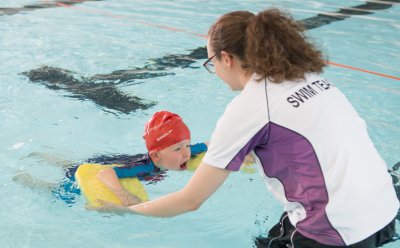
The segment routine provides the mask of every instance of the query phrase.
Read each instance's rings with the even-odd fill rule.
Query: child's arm
[[[126,191],[120,183],[116,174],[113,168],[107,168],[102,170],[97,174],[97,178],[109,188],[121,201],[123,206],[128,206],[137,204],[141,202],[141,200],[135,196]]]

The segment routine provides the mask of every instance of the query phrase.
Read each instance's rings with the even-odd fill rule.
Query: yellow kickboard
[[[97,173],[101,170],[106,166],[110,167],[119,166],[115,164],[109,165],[91,164],[87,163],[79,166],[75,174],[75,177],[83,194],[87,199],[90,206],[96,207],[101,205],[95,200],[99,199],[121,205],[121,202],[117,196],[100,181],[97,177]],[[124,178],[119,180],[121,184],[127,191],[141,199],[143,201],[148,201],[148,196],[146,191],[141,182],[136,178]]]
[[[193,171],[191,172],[195,171],[200,164],[205,154],[205,152],[199,154],[194,157],[190,158],[187,165],[187,170],[189,171]]]

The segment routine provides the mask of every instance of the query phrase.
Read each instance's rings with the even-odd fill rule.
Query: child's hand
[[[115,192],[116,195],[121,201],[122,206],[130,206],[135,205],[141,203],[141,200],[137,197],[131,194],[125,190],[120,190],[122,191]]]
[[[249,153],[245,158],[243,164],[244,164],[248,165],[253,164],[255,163],[255,159],[253,155]]]
[[[96,200],[96,202],[100,205],[96,206],[86,205],[86,209],[88,210],[102,212],[102,213],[106,212],[118,214],[120,215],[127,212],[130,212],[129,208],[110,202],[99,199]]]

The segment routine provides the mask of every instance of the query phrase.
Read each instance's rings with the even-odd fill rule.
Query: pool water
[[[206,42],[204,35],[218,16],[233,10],[247,10],[256,12],[272,6],[288,9],[297,20],[311,20],[308,33],[328,56],[330,61],[384,74],[392,78],[334,66],[326,68],[326,77],[344,92],[362,117],[366,120],[371,138],[389,167],[400,161],[400,81],[392,77],[400,77],[400,1],[383,2],[388,8],[370,8],[370,13],[363,15],[349,15],[341,21],[330,19],[323,25],[317,25],[320,13],[342,13],[340,9],[366,4],[366,1],[248,1],[195,1],[191,0],[159,1],[108,0],[102,1],[65,1],[3,0],[0,4],[0,187],[0,247],[179,247],[252,247],[254,238],[277,222],[282,210],[280,205],[267,191],[258,173],[234,172],[219,191],[206,202],[198,211],[169,219],[153,218],[130,215],[123,216],[86,211],[84,196],[79,197],[75,204],[68,205],[45,191],[31,189],[14,182],[12,178],[21,171],[29,173],[35,178],[57,183],[64,178],[63,169],[55,165],[55,160],[67,160],[76,164],[96,155],[144,153],[145,148],[142,138],[143,124],[154,112],[166,109],[180,114],[191,129],[193,142],[207,141],[226,105],[235,94],[214,75],[208,73],[202,66]],[[190,178],[192,172],[169,172],[164,180],[156,184],[145,185],[150,197],[154,198],[180,189]],[[383,247],[399,247],[400,240]],[[54,160],[45,159],[37,154],[43,154]]]

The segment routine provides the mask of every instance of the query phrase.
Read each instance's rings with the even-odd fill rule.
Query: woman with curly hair
[[[152,201],[131,206],[125,210],[149,216],[173,216],[196,209],[218,189],[232,171],[238,171],[247,153],[252,153],[268,189],[284,206],[284,212],[279,223],[270,230],[266,238],[257,238],[258,247],[317,247],[321,248],[336,247],[375,247],[392,239],[394,232],[395,218],[399,205],[386,164],[378,153],[369,137],[365,123],[342,93],[322,73],[325,64],[323,55],[307,38],[302,27],[290,16],[277,9],[269,9],[255,15],[246,11],[238,11],[225,14],[210,27],[208,35],[208,59],[204,64],[207,70],[222,79],[232,90],[241,92],[230,103],[219,120],[211,137],[208,150],[200,166],[186,186],[180,191]]]

